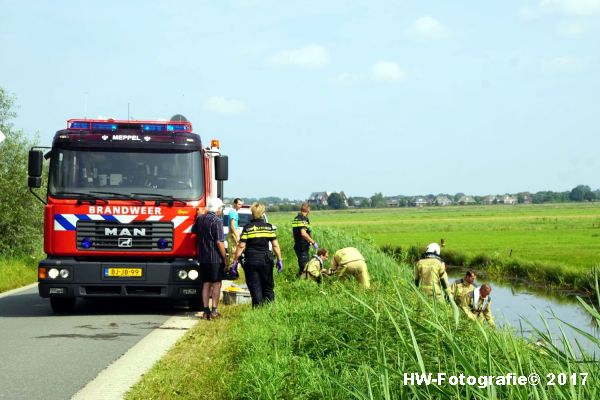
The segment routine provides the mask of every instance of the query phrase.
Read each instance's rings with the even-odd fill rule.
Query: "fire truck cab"
[[[39,147],[30,150],[28,184],[33,194],[45,203],[44,222],[44,250],[47,256],[38,266],[39,295],[50,298],[51,308],[56,312],[67,312],[73,309],[76,298],[127,297],[148,297],[187,300],[192,310],[201,308],[201,284],[198,270],[196,236],[192,229],[197,215],[204,212],[208,199],[222,196],[222,185],[228,174],[228,159],[220,154],[219,141],[213,140],[210,146],[204,147],[199,135],[192,133],[192,124],[187,121],[149,121],[72,119],[67,122],[67,128],[56,133],[51,148],[45,155]],[[49,159],[46,199],[39,196],[31,189],[41,188],[44,158]]]

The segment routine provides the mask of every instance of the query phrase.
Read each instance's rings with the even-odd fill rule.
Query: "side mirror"
[[[40,150],[29,150],[28,169],[28,186],[31,188],[40,188],[42,181],[43,156],[43,152]]]
[[[223,181],[228,180],[228,156],[218,156],[214,158],[215,162],[215,179],[218,181]]]

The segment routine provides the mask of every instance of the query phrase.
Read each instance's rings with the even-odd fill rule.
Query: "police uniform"
[[[349,275],[355,277],[361,286],[367,289],[370,287],[370,278],[365,260],[361,253],[355,248],[349,247],[338,250],[334,255],[331,263],[332,265],[332,271],[335,272],[338,277],[343,280]]]
[[[301,232],[304,228],[310,236],[311,233],[310,222],[307,216],[303,215],[302,213],[298,213],[292,222],[292,227],[294,242],[294,250],[297,256],[299,269],[298,273],[301,274],[304,269],[305,264],[309,261],[309,243],[302,237]]]
[[[462,309],[470,320],[477,320],[481,321],[485,319],[491,327],[495,327],[495,323],[491,308],[491,304],[492,300],[490,295],[483,299],[480,295],[480,290],[476,289],[464,295],[461,299],[460,304]]]
[[[301,279],[309,279],[318,283],[321,283],[322,279],[321,271],[323,267],[323,261],[318,255],[314,255],[306,264],[300,276]]]
[[[444,298],[442,290],[442,286],[443,286],[448,296],[452,296],[444,262],[435,254],[426,254],[425,258],[418,261],[414,268],[415,281],[421,292],[427,294],[430,298],[437,297],[438,301],[443,302]]]
[[[456,279],[451,286],[451,292],[453,295],[454,299],[460,300],[464,295],[472,291],[478,287],[468,282],[466,282],[463,277],[462,279]]]
[[[256,307],[266,301],[270,302],[274,301],[274,280],[273,275],[274,261],[274,257],[272,253],[269,249],[269,242],[276,240],[276,233],[274,228],[271,224],[264,222],[262,219],[252,220],[252,221],[243,228],[240,238],[240,242],[244,242],[246,247],[244,251],[245,259],[243,266],[247,285],[251,295],[253,307]]]

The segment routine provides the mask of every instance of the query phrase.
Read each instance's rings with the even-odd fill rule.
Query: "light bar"
[[[173,132],[192,133],[192,126],[190,122],[162,121],[149,121],[127,120],[115,120],[111,119],[101,120],[77,119],[70,119],[67,124],[67,128],[73,130],[91,130],[114,131],[122,129],[138,129],[145,133],[160,132],[169,133]]]
[[[117,130],[117,125],[112,123],[105,123],[95,122],[93,123],[92,124],[92,130],[109,130],[113,131]]]

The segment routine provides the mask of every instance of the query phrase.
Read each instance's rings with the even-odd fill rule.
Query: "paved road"
[[[174,314],[189,313],[184,309],[176,309],[170,304],[147,299],[142,300],[128,299],[121,300],[87,301],[78,300],[74,314],[68,315],[54,315],[50,308],[49,301],[38,296],[36,286],[0,299],[0,399],[42,399],[46,400],[69,399],[95,377],[105,368],[152,331],[158,328]]]

